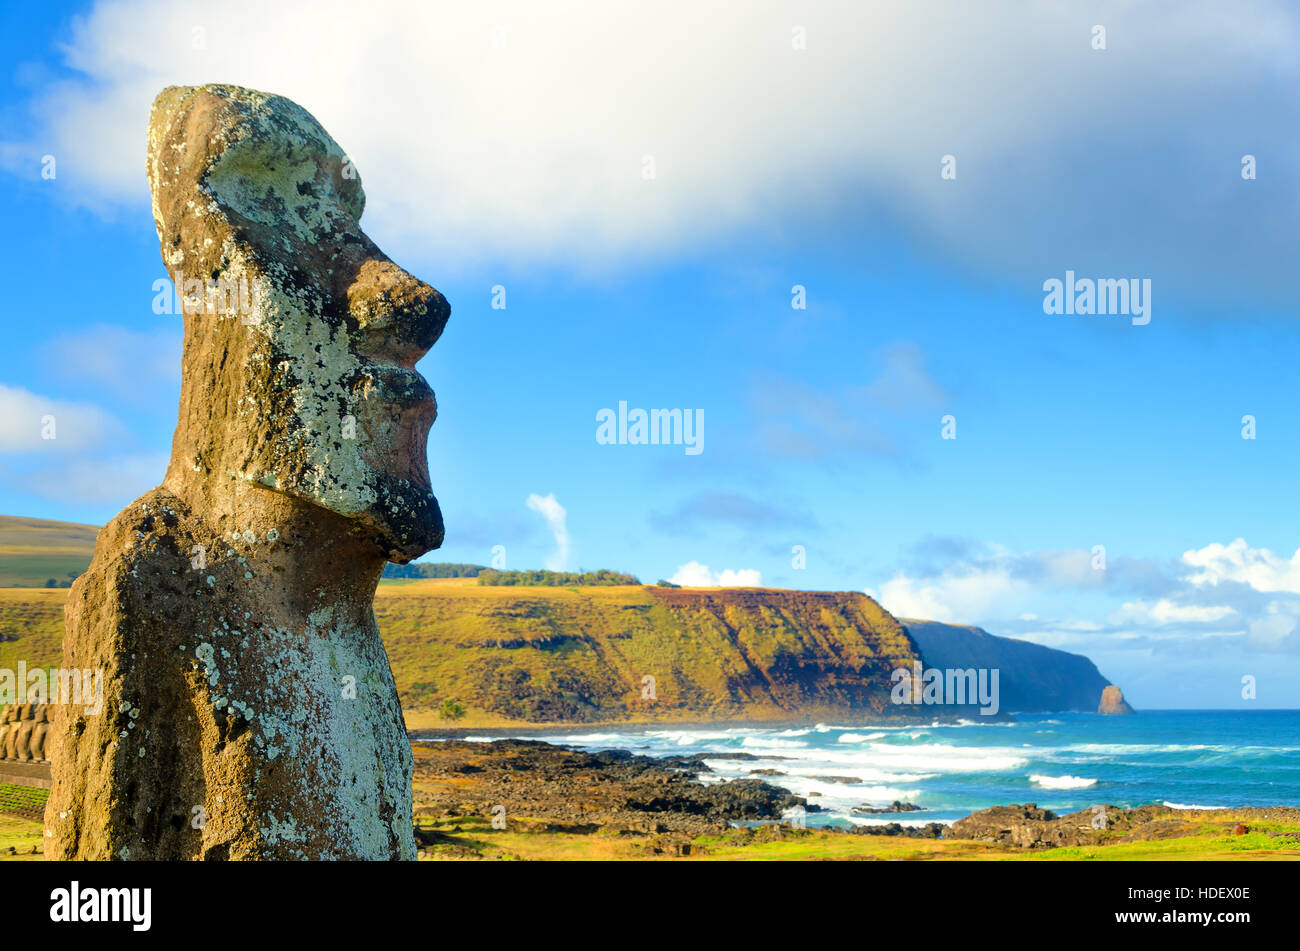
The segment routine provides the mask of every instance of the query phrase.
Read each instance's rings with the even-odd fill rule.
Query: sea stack
[[[1121,689],[1114,685],[1108,685],[1103,689],[1097,712],[1103,715],[1123,715],[1134,714],[1135,710],[1124,699]]]
[[[149,124],[147,168],[157,233],[185,322],[179,418],[163,483],[125,508],[99,535],[91,568],[75,582],[67,602],[63,668],[103,670],[103,709],[53,704],[53,785],[45,817],[47,859],[413,859],[411,752],[397,693],[371,605],[385,561],[406,562],[441,544],[444,529],[427,471],[426,436],[437,412],[432,391],[413,366],[441,334],[450,310],[439,293],[389,260],[358,226],[365,200],[358,174],[341,148],[306,110],[285,98],[232,86],[169,87],[155,99]]]

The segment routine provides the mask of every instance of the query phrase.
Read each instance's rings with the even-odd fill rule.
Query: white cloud
[[[544,497],[534,493],[529,495],[526,501],[528,507],[542,516],[553,535],[556,545],[556,552],[545,560],[546,568],[555,571],[565,571],[567,566],[569,553],[569,537],[567,529],[567,512],[558,502],[552,492]]]
[[[1285,123],[1260,123],[1258,102],[1295,103],[1297,18],[1284,2],[1122,5],[1105,11],[1110,49],[1091,50],[1092,3],[1062,2],[1028,8],[1016,0],[959,5],[940,0],[866,4],[848,0],[798,8],[777,0],[705,5],[679,0],[604,8],[582,0],[442,4],[374,1],[362,16],[345,0],[266,4],[263,0],[226,0],[218,9],[200,0],[99,0],[69,36],[64,57],[80,78],[45,84],[29,105],[35,126],[25,141],[0,143],[0,156],[23,175],[36,176],[42,153],[58,157],[58,188],[87,202],[146,202],[141,165],[149,103],[163,86],[223,80],[288,95],[315,114],[355,161],[370,194],[369,223],[383,246],[417,250],[431,261],[559,261],[576,268],[668,250],[681,254],[720,235],[782,225],[814,208],[856,223],[870,202],[874,220],[893,215],[914,235],[1042,278],[1066,262],[1153,261],[1153,227],[1196,229],[1161,254],[1188,272],[1249,266],[1253,285],[1274,261],[1292,261],[1295,196],[1279,190],[1258,242],[1240,242],[1217,214],[1242,214],[1231,160],[1248,146],[1266,156],[1292,153],[1296,131]],[[1133,161],[1158,139],[1180,162]],[[940,180],[940,158],[957,156],[958,180]],[[657,178],[641,177],[646,155],[654,156]],[[807,49],[792,48],[795,27],[806,30]]]
[[[1140,625],[1197,624],[1217,621],[1236,614],[1235,608],[1224,605],[1215,606],[1190,604],[1180,605],[1167,598],[1162,598],[1152,603],[1141,600],[1125,603],[1109,617],[1110,622],[1117,625],[1134,623]]]
[[[1182,576],[1175,570],[1180,563],[1112,556],[1105,571],[1091,568],[1091,553],[1082,549],[1016,552],[994,544],[972,544],[940,539],[917,547],[924,557],[915,567],[899,571],[877,589],[865,591],[896,616],[978,625],[998,633],[1092,654],[1120,649],[1128,656],[1149,653],[1171,658],[1192,645],[1213,641],[1272,655],[1300,653],[1300,596],[1300,554],[1290,560],[1250,546],[1242,539],[1189,550],[1181,557]]]
[[[179,388],[182,337],[179,320],[172,329],[142,332],[115,325],[96,324],[56,337],[43,347],[44,359],[63,376],[93,383],[131,401],[140,402],[154,399],[159,384],[172,384]]]
[[[1185,552],[1181,558],[1184,564],[1196,570],[1185,578],[1192,584],[1215,586],[1223,582],[1235,582],[1247,585],[1257,591],[1300,593],[1300,549],[1289,559],[1277,556],[1267,549],[1252,548],[1241,537],[1226,545],[1216,543]]]
[[[1251,621],[1248,629],[1251,642],[1267,650],[1283,650],[1288,647],[1290,638],[1296,629],[1300,612],[1300,605],[1289,603],[1270,602],[1262,615]]]
[[[990,566],[977,568],[959,565],[945,570],[937,577],[915,578],[900,570],[877,591],[868,588],[865,592],[896,616],[956,623],[976,623],[995,608],[1004,608],[1010,603],[1022,601],[1032,590],[1028,583],[1011,577],[1005,567]]]
[[[38,496],[59,501],[70,506],[103,506],[107,508],[121,509],[138,497],[161,483],[169,461],[169,453],[139,453],[104,459],[83,459],[29,473],[17,480],[18,486]]]
[[[23,453],[80,451],[101,443],[118,432],[120,427],[116,420],[106,412],[90,404],[59,400],[35,394],[23,388],[0,384],[0,453]]]
[[[668,580],[684,587],[762,587],[761,573],[754,569],[726,569],[715,573],[707,566],[694,560],[680,566]]]

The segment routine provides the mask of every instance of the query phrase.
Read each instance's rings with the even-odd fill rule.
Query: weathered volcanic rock
[[[803,798],[755,778],[703,783],[696,780],[710,768],[694,757],[651,758],[623,750],[581,751],[536,741],[504,740],[484,743],[452,740],[418,745],[416,760],[420,813],[428,815],[490,814],[494,807],[503,807],[506,816],[548,820],[554,830],[594,828],[702,833],[724,831],[732,821],[780,819],[786,811],[801,807],[808,813],[819,811]]]
[[[1161,838],[1194,833],[1194,827],[1180,828],[1174,820],[1175,811],[1163,806],[1147,805],[1132,809],[1101,804],[1062,816],[1030,803],[994,807],[974,813],[953,823],[946,838],[986,841],[1023,849],[1033,849],[1102,844],[1110,841]]]
[[[1121,689],[1114,685],[1108,685],[1103,689],[1097,712],[1103,715],[1123,715],[1134,714],[1135,710],[1125,701]]]
[[[125,508],[99,535],[91,568],[77,580],[68,599],[63,666],[104,670],[103,713],[59,703],[52,709],[53,785],[46,814],[46,856],[58,859],[413,859],[411,753],[394,684],[371,605],[385,560],[407,561],[442,543],[442,519],[429,485],[425,438],[436,413],[432,390],[412,367],[441,334],[450,310],[440,294],[390,261],[359,229],[365,199],[358,176],[340,148],[306,110],[280,97],[226,85],[164,89],[154,104],[149,126],[148,171],[162,255],[183,299],[185,333],[179,417],[164,483]]]

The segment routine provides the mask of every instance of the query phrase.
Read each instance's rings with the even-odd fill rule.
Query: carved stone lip
[[[436,415],[436,397],[431,386],[420,372],[405,367],[382,363],[368,365],[366,372],[384,402],[394,407],[404,414],[423,409]]]

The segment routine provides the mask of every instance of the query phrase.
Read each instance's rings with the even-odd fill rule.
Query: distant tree
[[[656,584],[661,587],[674,588],[680,588],[681,586],[670,581],[662,579],[660,579]]]
[[[501,571],[493,569],[484,569],[478,575],[478,584],[493,586],[593,586],[640,585],[640,580],[633,575],[604,569],[590,572],[558,572],[547,570],[523,570]]]
[[[484,566],[458,563],[412,563],[404,565],[388,563],[383,570],[382,577],[389,579],[452,578],[475,577],[484,570]]]
[[[445,720],[457,720],[463,718],[466,712],[462,704],[452,699],[448,698],[443,703],[439,713],[440,717]]]
[[[45,581],[44,587],[49,588],[54,588],[58,587],[58,583],[57,579],[50,578]]]

